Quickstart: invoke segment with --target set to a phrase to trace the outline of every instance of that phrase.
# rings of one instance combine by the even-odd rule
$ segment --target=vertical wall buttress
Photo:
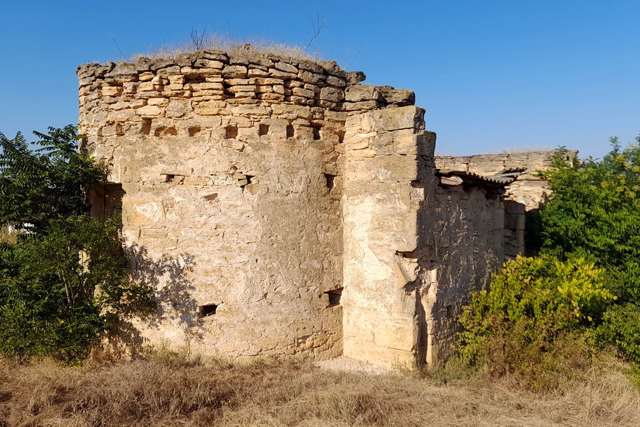
[[[433,175],[434,134],[424,132],[423,110],[414,106],[381,109],[352,116],[346,121],[343,208],[343,221],[344,251],[343,274],[344,289],[343,298],[344,313],[343,326],[344,356],[383,365],[412,367],[426,356],[426,313],[422,301],[424,274],[421,262],[425,257],[420,248],[420,210],[424,207],[426,184],[433,181],[420,179]]]

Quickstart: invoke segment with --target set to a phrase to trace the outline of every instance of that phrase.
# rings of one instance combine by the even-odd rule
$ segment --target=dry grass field
[[[606,426],[638,425],[640,421],[640,396],[636,387],[629,382],[618,365],[590,373],[586,382],[566,385],[563,392],[538,395],[516,390],[506,382],[490,383],[481,379],[443,382],[408,374],[398,375],[371,375],[329,372],[308,364],[259,363],[248,365],[235,365],[218,362],[191,361],[184,358],[164,355],[138,361],[62,366],[50,361],[42,361],[28,365],[0,362],[0,426],[185,426],[248,426],[456,426],[475,425],[546,426],[551,425]]]

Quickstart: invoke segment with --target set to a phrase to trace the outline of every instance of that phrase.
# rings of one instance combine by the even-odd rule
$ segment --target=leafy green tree
[[[555,255],[563,259],[577,254],[588,257],[607,272],[606,286],[617,295],[617,301],[609,307],[597,329],[597,335],[602,344],[613,344],[628,358],[640,364],[640,260],[640,138],[633,144],[623,149],[617,139],[613,138],[611,151],[601,160],[589,159],[568,164],[557,158],[553,170],[547,174],[553,193],[549,201],[541,211],[543,252]]]
[[[104,182],[106,171],[78,149],[75,127],[68,126],[63,129],[50,129],[48,133],[35,133],[40,138],[33,143],[37,148],[33,151],[19,133],[13,140],[0,135],[0,227],[11,225],[18,230],[17,241],[0,243],[0,325],[0,353],[21,357],[36,355],[51,355],[68,360],[83,358],[102,338],[115,336],[123,323],[133,316],[143,316],[155,310],[154,292],[150,286],[130,280],[129,268],[118,230],[119,218],[95,219],[88,216],[87,193],[92,186]]]
[[[640,145],[634,144],[622,150],[617,140],[612,139],[613,149],[601,160],[588,159],[570,164],[557,158],[554,167],[547,175],[553,192],[551,198],[541,211],[543,251],[564,258],[577,254],[588,257],[608,271],[608,284],[617,294],[620,302],[640,302]]]
[[[0,224],[13,226],[19,229],[27,227],[31,231],[39,232],[45,230],[51,220],[87,214],[87,192],[92,185],[102,182],[107,178],[105,169],[96,165],[88,155],[78,151],[77,136],[74,126],[69,125],[61,129],[50,128],[48,133],[33,132],[39,139],[31,143],[36,147],[34,152],[21,134],[10,140],[0,133]]]
[[[628,359],[640,364],[640,139],[623,150],[616,139],[612,139],[612,150],[600,160],[593,159],[566,161],[566,150],[559,150],[551,170],[545,173],[552,190],[550,198],[540,210],[537,225],[540,257],[519,258],[506,264],[493,278],[488,289],[475,294],[460,319],[464,329],[460,336],[460,355],[469,364],[499,374],[511,373],[537,387],[571,375],[573,362],[583,360],[597,346],[613,345]]]

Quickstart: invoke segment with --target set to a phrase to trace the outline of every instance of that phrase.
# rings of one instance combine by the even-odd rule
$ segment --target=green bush
[[[69,361],[85,357],[92,347],[106,337],[114,337],[129,318],[151,313],[156,307],[153,289],[148,285],[136,283],[129,278],[128,262],[119,236],[118,219],[101,220],[88,217],[87,192],[91,186],[103,182],[106,176],[104,170],[78,149],[75,128],[68,127],[64,129],[53,129],[47,134],[36,134],[41,138],[33,143],[40,148],[32,151],[20,135],[11,140],[0,134],[0,227],[11,226],[19,231],[12,243],[0,242],[0,353],[20,358],[46,354]]]
[[[36,234],[26,236],[15,245],[4,245],[0,251],[0,325],[0,352],[17,357],[48,355],[67,360],[84,358],[94,344],[117,328],[122,320],[134,314],[140,315],[149,313],[155,308],[153,290],[129,280],[126,260],[122,255],[122,247],[115,222],[95,220],[85,217],[71,217],[50,223],[48,232],[44,235]]]
[[[597,337],[602,344],[611,344],[615,345],[624,357],[640,365],[640,306],[633,304],[611,306],[604,314],[604,320],[597,330]]]
[[[521,373],[522,378],[540,378],[550,372],[556,374],[571,360],[579,360],[578,355],[600,350],[613,344],[626,359],[640,363],[640,145],[634,144],[623,150],[614,138],[613,149],[603,159],[566,162],[566,152],[560,149],[554,160],[554,167],[545,174],[552,189],[551,197],[527,226],[534,224],[527,239],[537,245],[533,250],[541,255],[535,258],[521,258],[506,264],[503,270],[493,278],[489,290],[476,295],[460,320],[463,326],[461,354],[468,364],[486,367],[493,374]]]
[[[549,255],[531,258],[519,257],[505,264],[502,270],[493,277],[490,288],[474,294],[470,303],[465,309],[460,319],[463,330],[460,335],[459,355],[467,365],[479,367],[496,376],[509,375],[533,389],[552,388],[557,380],[571,374],[575,367],[589,363],[589,334],[584,333],[601,319],[609,303],[616,298],[606,287],[604,271],[583,258],[572,258],[562,262]]]
[[[613,149],[601,160],[589,159],[568,164],[561,155],[555,160],[554,168],[546,174],[553,191],[550,199],[540,212],[541,224],[542,253],[552,254],[562,259],[578,255],[589,257],[600,267],[606,270],[606,286],[617,296],[617,300],[608,309],[597,332],[600,345],[616,345],[621,355],[640,363],[640,327],[638,311],[640,304],[640,137],[637,142],[622,150],[616,139],[612,139]]]
[[[612,151],[601,160],[589,159],[568,164],[561,155],[555,159],[554,168],[546,174],[553,192],[549,200],[540,212],[542,224],[542,252],[554,254],[562,259],[575,255],[587,256],[599,266],[606,269],[608,287],[617,294],[619,303],[640,303],[640,145],[634,144],[622,150],[614,138]]]

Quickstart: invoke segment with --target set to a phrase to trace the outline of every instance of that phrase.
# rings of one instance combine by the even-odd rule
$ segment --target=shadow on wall
[[[144,247],[136,245],[124,247],[125,253],[130,263],[130,279],[144,289],[153,289],[153,294],[155,310],[143,316],[132,316],[116,322],[109,341],[110,348],[117,354],[127,354],[133,357],[140,354],[145,341],[140,331],[140,327],[159,328],[163,322],[171,322],[178,325],[183,330],[188,341],[202,336],[202,325],[198,316],[198,306],[196,300],[192,297],[192,293],[195,288],[189,278],[195,264],[193,255],[183,254],[176,257],[165,255],[158,259],[152,258]]]
[[[415,364],[419,368],[425,365],[427,360],[428,341],[427,312],[425,305],[425,300],[430,291],[430,280],[431,282],[430,271],[434,268],[435,262],[429,244],[435,239],[428,231],[433,231],[431,223],[432,219],[429,210],[436,196],[430,190],[434,188],[435,170],[432,157],[428,155],[417,155],[417,166],[418,175],[412,183],[412,187],[418,191],[423,191],[424,197],[420,204],[416,219],[418,233],[416,250],[409,252],[397,252],[401,265],[413,266],[414,274],[406,275],[407,282],[403,287],[406,296],[415,299],[415,311],[414,316],[416,332],[414,347]]]
[[[417,271],[415,280],[405,285],[405,292],[415,299],[415,317],[416,339],[414,351],[417,366],[441,364],[451,352],[459,326],[458,317],[463,306],[468,303],[471,293],[487,286],[492,273],[500,267],[504,260],[505,240],[504,205],[501,201],[502,190],[472,181],[468,184],[464,181],[454,187],[442,186],[436,174],[433,159],[428,156],[418,156],[418,175],[412,186],[425,191],[417,213],[417,249],[408,255],[415,260]]]
[[[189,254],[182,254],[175,257],[164,255],[159,258],[152,258],[145,247],[136,244],[122,247],[129,262],[130,278],[142,291],[149,291],[154,297],[150,303],[156,309],[143,316],[131,316],[114,321],[109,340],[110,350],[118,354],[129,354],[134,356],[140,353],[144,343],[144,338],[140,332],[140,327],[159,328],[163,322],[170,322],[182,329],[188,342],[202,336],[202,327],[198,314],[198,305],[192,294],[195,289],[189,277],[195,266],[194,257]],[[120,183],[108,183],[94,186],[89,193],[90,215],[97,218],[122,217],[122,205],[125,192]]]

